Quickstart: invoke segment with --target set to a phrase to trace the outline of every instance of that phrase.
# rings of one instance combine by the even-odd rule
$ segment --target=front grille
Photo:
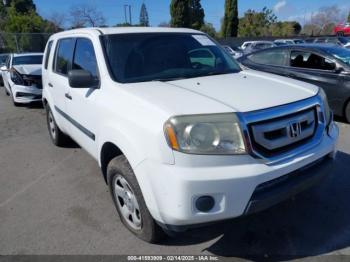
[[[40,75],[22,75],[24,82],[26,86],[31,86],[35,85],[38,89],[42,89],[42,76]]]
[[[264,121],[250,123],[248,126],[249,133],[251,138],[252,149],[265,157],[271,157],[288,151],[294,149],[308,140],[312,139],[316,131],[318,123],[317,112],[316,107],[313,107],[298,113],[290,114],[280,117]]]

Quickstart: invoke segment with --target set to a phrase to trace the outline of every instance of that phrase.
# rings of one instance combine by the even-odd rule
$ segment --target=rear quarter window
[[[47,69],[48,67],[48,63],[51,51],[53,41],[51,41],[48,43],[47,50],[45,56],[44,68]]]
[[[288,51],[286,50],[269,50],[265,51],[248,56],[248,59],[255,63],[259,64],[276,65],[282,65],[280,66],[286,65],[286,61],[288,57]]]

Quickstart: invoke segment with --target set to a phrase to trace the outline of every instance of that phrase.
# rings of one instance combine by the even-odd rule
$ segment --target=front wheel
[[[350,101],[349,101],[346,106],[345,109],[345,118],[348,124],[349,122],[350,124]]]
[[[109,188],[115,205],[122,223],[134,234],[139,238],[150,243],[155,243],[159,241],[164,237],[165,233],[155,221],[148,210],[143,197],[141,190],[131,167],[125,156],[121,155],[113,159],[108,166],[107,171]]]

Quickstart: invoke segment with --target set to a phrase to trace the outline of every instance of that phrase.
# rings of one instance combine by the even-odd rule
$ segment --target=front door
[[[70,127],[70,133],[73,139],[86,149],[91,155],[95,156],[97,151],[96,138],[98,123],[97,124],[98,119],[96,107],[97,102],[96,101],[100,94],[100,89],[92,88],[69,88],[68,92],[70,98],[67,102],[67,110],[72,120]],[[93,44],[89,38],[77,38],[72,65],[72,70],[83,70],[88,71],[99,83],[99,73]]]

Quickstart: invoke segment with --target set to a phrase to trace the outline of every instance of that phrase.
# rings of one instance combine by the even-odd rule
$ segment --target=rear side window
[[[55,72],[63,75],[67,75],[68,73],[69,68],[70,68],[73,55],[75,40],[76,39],[70,38],[66,38],[68,39],[63,39],[59,40],[57,47],[55,63],[54,70]]]
[[[265,50],[267,51],[260,52],[249,56],[248,59],[258,64],[277,65],[282,65],[280,66],[286,65],[286,60],[288,56],[288,51],[286,50]]]
[[[92,76],[96,78],[98,77],[98,73],[97,62],[92,42],[88,39],[82,38],[78,38],[76,42],[76,44],[74,58],[73,62],[72,69],[79,70],[85,70],[89,72]]]
[[[335,70],[336,68],[336,64],[332,61],[324,57],[310,52],[304,51],[292,51],[291,53],[290,64],[292,67],[303,68],[313,69],[324,70]]]
[[[48,44],[47,50],[45,56],[45,62],[44,66],[46,70],[48,67],[48,63],[51,51],[52,46],[52,42],[54,41],[50,41]]]

